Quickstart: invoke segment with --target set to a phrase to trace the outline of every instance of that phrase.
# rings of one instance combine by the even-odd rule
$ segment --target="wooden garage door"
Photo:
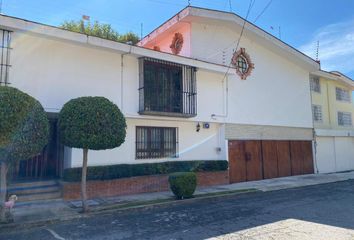
[[[235,141],[229,142],[229,146],[230,152],[229,151],[230,158],[234,159],[233,164],[230,164],[230,172],[233,172],[235,174],[230,175],[230,182],[239,182],[246,181],[259,180],[263,178],[262,169],[262,164],[261,141],[255,141]]]
[[[255,180],[272,178],[313,173],[312,145],[312,141],[262,141],[258,140],[246,141],[239,141],[229,141],[229,153],[230,175],[230,182],[238,182]]]

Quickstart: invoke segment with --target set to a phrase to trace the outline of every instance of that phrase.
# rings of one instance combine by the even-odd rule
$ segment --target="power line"
[[[273,0],[270,0],[260,13],[255,19],[254,22],[255,24],[260,17],[261,17],[271,4]]]
[[[244,31],[245,25],[247,21],[249,14],[253,5],[253,0],[250,0],[249,6],[247,12],[246,16],[243,23],[239,38],[238,38],[236,47],[232,54],[233,55],[238,49],[240,42],[241,39]],[[232,64],[232,60],[230,60],[230,62],[228,66],[227,70],[224,75],[223,80],[225,79],[230,69]]]

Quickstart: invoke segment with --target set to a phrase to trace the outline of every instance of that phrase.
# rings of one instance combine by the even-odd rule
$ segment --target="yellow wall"
[[[321,93],[319,93],[312,91],[312,104],[316,105],[320,105],[322,108],[322,123],[314,122],[315,128],[334,129],[354,129],[354,127],[347,127],[339,126],[338,123],[337,112],[339,111],[352,113],[352,120],[354,124],[354,106],[352,96],[352,92],[351,88],[339,82],[321,77],[320,76]],[[336,87],[339,87],[349,91],[350,95],[351,102],[347,102],[341,101],[336,100]]]

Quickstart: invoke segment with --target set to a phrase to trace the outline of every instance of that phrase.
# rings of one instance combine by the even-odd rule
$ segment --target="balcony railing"
[[[196,81],[196,68],[189,66],[148,58],[140,58],[140,65],[139,96],[139,113],[149,115],[171,116],[178,117],[193,117],[197,115],[197,104]]]

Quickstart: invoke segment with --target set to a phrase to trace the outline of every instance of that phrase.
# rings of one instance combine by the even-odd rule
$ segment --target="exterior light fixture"
[[[199,132],[201,127],[199,121],[198,124],[196,126],[196,132]]]

